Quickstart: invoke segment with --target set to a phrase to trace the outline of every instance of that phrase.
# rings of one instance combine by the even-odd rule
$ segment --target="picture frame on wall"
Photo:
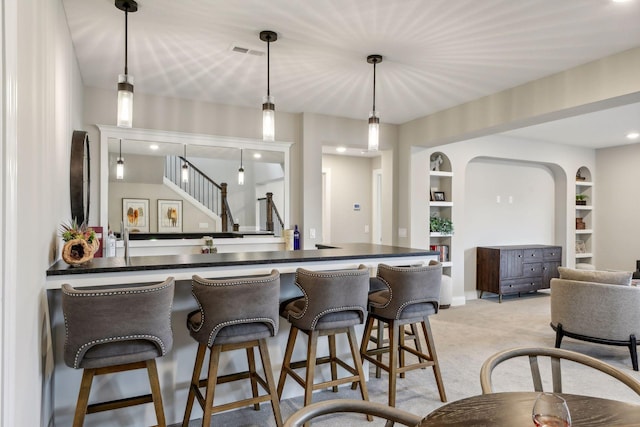
[[[131,233],[148,233],[150,220],[149,211],[149,199],[127,198],[122,198],[122,219],[124,227],[127,230]]]
[[[163,233],[182,232],[183,221],[182,216],[182,200],[168,200],[158,199],[157,204],[158,232]]]

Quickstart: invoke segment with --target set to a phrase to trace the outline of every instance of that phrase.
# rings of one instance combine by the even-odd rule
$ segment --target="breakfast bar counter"
[[[162,281],[171,276],[177,279],[172,314],[172,324],[174,336],[174,348],[169,354],[157,360],[166,418],[169,423],[181,422],[197,345],[189,336],[185,323],[187,314],[198,307],[191,293],[191,279],[194,274],[207,278],[232,277],[267,274],[274,268],[281,272],[281,300],[302,294],[293,281],[295,269],[300,267],[312,270],[327,270],[356,268],[361,264],[366,265],[374,276],[378,264],[407,265],[437,259],[438,253],[433,251],[372,244],[357,243],[334,246],[323,245],[322,249],[287,251],[174,255],[131,257],[128,261],[121,257],[96,258],[84,266],[72,267],[59,260],[47,270],[47,297],[50,321],[51,340],[54,416],[56,425],[71,425],[81,378],[81,371],[68,368],[63,361],[65,331],[61,305],[61,284],[68,283],[75,287],[121,286]],[[149,392],[145,375],[134,371],[101,379],[92,392],[92,399],[110,398],[124,394]],[[152,425],[155,421],[152,404],[121,409],[111,413],[91,414],[96,426]],[[289,327],[287,320],[280,319],[279,333],[268,344],[275,376],[279,374]],[[238,395],[251,395],[250,383],[226,384],[216,396],[222,402]],[[244,369],[231,352],[221,359],[220,368],[223,372]],[[302,394],[303,390],[293,382],[287,382],[282,398],[287,398]],[[294,350],[294,359],[304,359],[306,352],[303,346]],[[347,344],[338,342],[338,353],[349,353]],[[193,419],[202,416],[194,407]],[[319,369],[318,376],[331,375]]]

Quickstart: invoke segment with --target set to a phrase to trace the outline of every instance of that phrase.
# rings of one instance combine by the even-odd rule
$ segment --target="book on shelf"
[[[439,259],[440,262],[447,262],[450,260],[449,257],[449,246],[447,245],[430,245],[430,250],[440,252]]]

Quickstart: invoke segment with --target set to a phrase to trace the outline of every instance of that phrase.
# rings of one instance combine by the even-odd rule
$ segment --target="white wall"
[[[640,199],[638,188],[640,181],[640,169],[638,165],[640,158],[640,143],[612,148],[596,150],[596,166],[597,176],[593,178],[594,186],[593,190],[594,194],[590,202],[594,207],[595,220],[594,237],[596,239],[595,250],[596,267],[600,269],[609,269],[631,271],[635,270],[636,260],[640,260],[640,234],[638,230],[639,225]]]
[[[82,129],[82,82],[70,38],[61,0],[4,0],[4,27],[11,30],[5,41],[7,56],[5,82],[11,91],[4,94],[3,104],[16,110],[6,111],[5,124],[8,133],[3,135],[4,159],[3,217],[8,223],[3,224],[3,295],[8,296],[2,303],[3,328],[2,333],[2,398],[1,425],[5,427],[45,425],[49,423],[51,391],[50,375],[52,366],[46,356],[49,344],[45,333],[47,314],[44,290],[45,271],[59,255],[57,230],[60,223],[70,219],[69,194],[69,158],[71,137],[73,129]]]
[[[325,243],[371,243],[372,197],[372,160],[368,158],[362,158],[347,156],[330,155],[324,154],[322,158],[322,170],[330,169],[331,177],[330,195],[331,217],[331,230],[330,241]],[[356,203],[360,205],[360,210],[353,209]],[[364,231],[366,226],[369,231]]]

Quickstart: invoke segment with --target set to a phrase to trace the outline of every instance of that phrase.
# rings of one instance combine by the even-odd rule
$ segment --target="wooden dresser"
[[[499,295],[499,302],[502,302],[502,295],[509,294],[530,292],[549,288],[551,278],[558,277],[558,268],[561,264],[562,256],[562,248],[558,246],[534,245],[514,245],[510,246],[499,246],[477,247],[477,256],[476,287],[480,292],[480,299],[484,292],[491,292]]]

